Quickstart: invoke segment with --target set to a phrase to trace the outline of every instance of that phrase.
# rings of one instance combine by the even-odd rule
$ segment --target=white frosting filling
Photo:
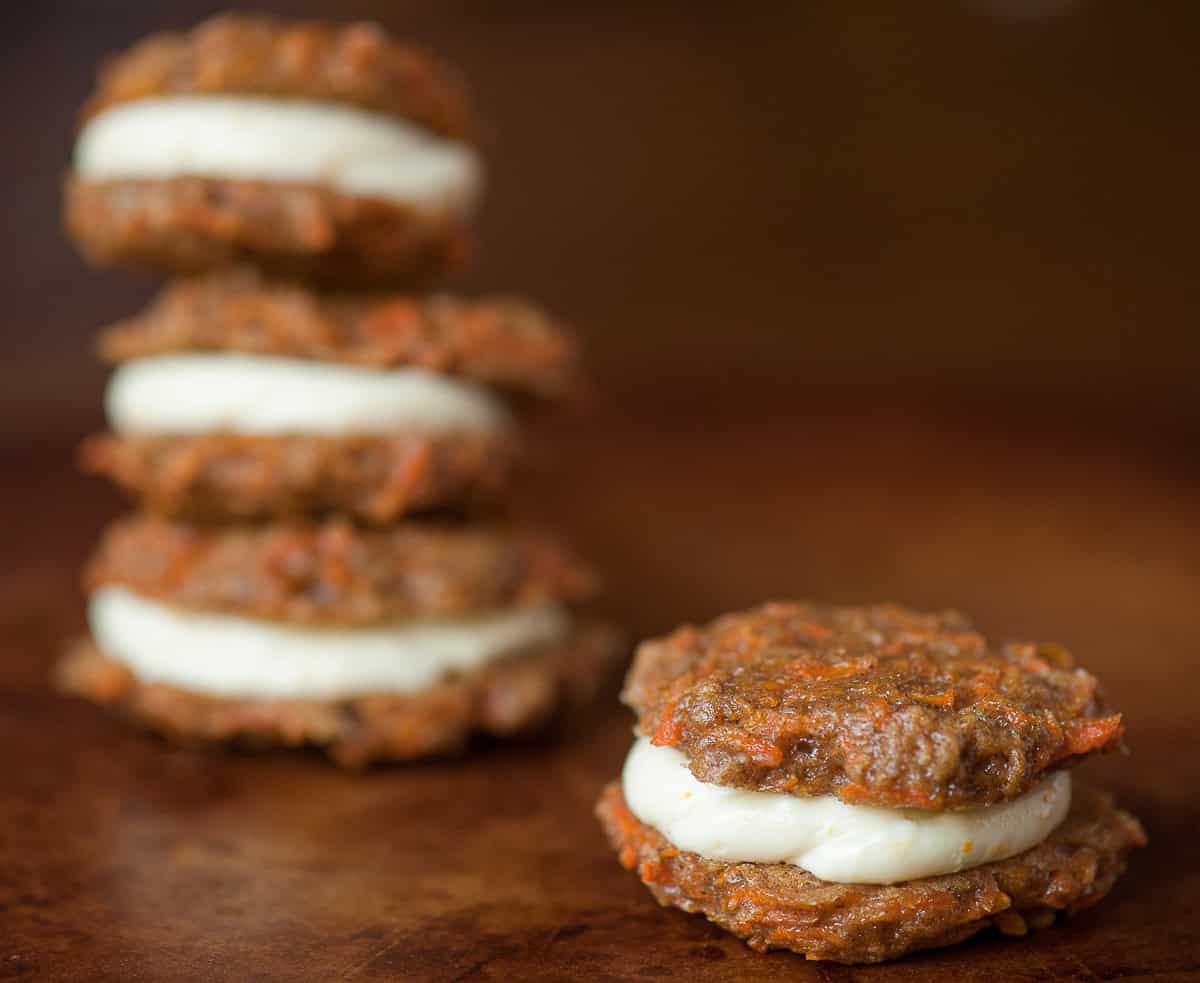
[[[429,211],[465,212],[478,196],[482,181],[480,159],[468,145],[440,138],[399,118],[329,103],[244,96],[185,96],[144,99],[107,108],[88,122],[80,134],[75,151],[75,170],[91,180],[162,178],[194,176],[319,184],[347,194],[388,199]]]
[[[452,672],[466,672],[529,646],[562,640],[570,630],[569,614],[557,606],[505,611],[481,616],[431,620],[411,620],[371,627],[296,627],[235,616],[187,611],[150,601],[119,587],[106,587],[92,594],[88,615],[94,639],[105,655],[127,666],[142,681],[162,683],[206,694],[229,697],[334,699],[373,693],[406,692],[428,688]]]
[[[680,849],[720,862],[790,863],[830,882],[887,884],[952,873],[1013,856],[1041,843],[1066,817],[1071,801],[1071,779],[1066,771],[1053,772],[1027,793],[1012,801],[968,811],[939,812],[847,805],[831,795],[802,797],[779,793],[740,790],[701,782],[689,772],[685,755],[673,748],[653,746],[648,738],[637,739],[623,768],[623,795],[632,813]]]
[[[361,433],[387,433],[402,429],[432,432],[501,430],[508,422],[503,404],[479,386],[415,368],[383,370],[293,358],[226,353],[191,353],[148,357],[125,363],[112,375],[105,394],[109,423],[117,432],[190,434],[214,431],[255,434],[307,433],[333,436]]]

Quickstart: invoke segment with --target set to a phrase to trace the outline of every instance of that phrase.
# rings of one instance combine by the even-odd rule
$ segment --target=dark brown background
[[[694,918],[659,910],[609,855],[588,813],[600,783],[618,770],[630,721],[611,703],[574,722],[562,744],[485,748],[472,759],[346,778],[301,755],[259,760],[165,749],[49,692],[44,679],[59,639],[83,624],[75,570],[116,497],[71,473],[71,445],[98,422],[102,375],[86,351],[93,330],[141,304],[152,282],[85,270],[57,232],[57,185],[70,152],[73,115],[100,55],[151,29],[187,25],[217,5],[137,2],[7,4],[0,62],[5,321],[0,356],[0,643],[0,745],[13,754],[0,787],[0,979],[813,979],[1200,979],[1199,729],[1195,712],[1200,574],[1200,350],[1196,275],[1200,4],[1038,0],[689,5],[445,2],[260,4],[294,13],[378,17],[458,60],[478,91],[492,173],[479,261],[466,286],[525,290],[571,318],[588,337],[599,394],[588,416],[540,423],[554,450],[530,490],[540,511],[568,526],[608,573],[604,607],[638,637],[774,595],[963,607],[992,632],[1062,640],[1103,677],[1130,724],[1132,755],[1088,768],[1146,820],[1153,842],[1105,905],[1023,943],[992,940],[874,970],[810,966],[784,953],[760,958]]]
[[[1200,86],[1200,11],[1195,3],[993,0],[898,5],[890,2],[659,5],[504,2],[381,3],[347,1],[259,4],[294,13],[379,17],[459,61],[477,89],[492,177],[474,286],[527,290],[569,314],[593,337],[595,358],[613,392],[743,391],[746,379],[784,398],[819,385],[841,402],[876,390],[1045,391],[1130,405],[1200,404],[1195,245],[1200,213],[1195,181],[1200,155],[1195,99]],[[149,290],[144,281],[86,273],[58,235],[56,187],[70,152],[73,116],[100,56],[146,31],[186,25],[222,4],[91,1],[6,4],[3,59],[6,299],[3,425],[27,433],[34,419],[14,419],[21,407],[37,407],[39,426],[95,415],[99,374],[88,367],[81,344],[97,326],[130,310]]]

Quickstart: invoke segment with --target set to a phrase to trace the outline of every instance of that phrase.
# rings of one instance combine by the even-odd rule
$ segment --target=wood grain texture
[[[173,749],[48,691],[44,681],[56,644],[82,620],[75,568],[111,502],[102,486],[70,475],[66,446],[4,447],[0,499],[11,516],[0,580],[0,742],[9,752],[0,798],[0,978],[40,980],[772,980],[1200,980],[1200,874],[1195,600],[1200,590],[1200,522],[1194,433],[1112,419],[960,407],[845,409],[799,405],[679,419],[651,406],[603,409],[590,419],[542,427],[557,452],[531,487],[541,513],[565,520],[608,572],[607,609],[640,636],[768,597],[817,596],[847,601],[892,598],[920,606],[961,606],[991,631],[1063,641],[1099,675],[1128,720],[1132,755],[1089,764],[1083,771],[1143,819],[1152,841],[1104,904],[1046,931],[1018,941],[988,935],[966,945],[871,969],[810,964],[785,952],[757,956],[698,917],[660,909],[612,856],[590,812],[602,783],[616,774],[630,739],[631,716],[609,699],[570,723],[559,741],[483,746],[468,758],[347,776],[302,753],[263,757]]]

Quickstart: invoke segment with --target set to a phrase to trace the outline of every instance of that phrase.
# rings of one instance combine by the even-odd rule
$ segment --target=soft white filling
[[[347,194],[384,198],[429,211],[460,213],[469,210],[480,192],[482,170],[477,154],[466,144],[439,138],[404,120],[347,106],[307,101],[241,96],[183,96],[146,99],[114,106],[95,116],[82,130],[75,149],[75,170],[91,180],[162,178],[193,176],[319,184]]]
[[[226,353],[193,353],[147,357],[125,363],[112,375],[106,391],[106,408],[111,427],[121,433],[197,433],[216,431],[255,434],[309,433],[335,436],[359,433],[390,433],[402,428],[434,432],[464,431],[489,432],[504,428],[508,415],[500,402],[480,387],[416,368],[382,370],[293,358]]]
[[[1026,794],[1009,802],[963,812],[939,812],[847,805],[833,796],[800,797],[787,794],[739,790],[698,781],[688,769],[686,756],[674,748],[653,746],[648,738],[637,739],[623,770],[623,794],[632,813],[680,849],[723,862],[787,863],[803,868],[823,880],[841,883],[892,883],[952,873],[1016,855],[1042,842],[1067,815],[1071,797],[1071,777],[1064,771],[1053,772]]]
[[[294,627],[236,616],[186,611],[146,600],[122,588],[106,587],[92,594],[88,615],[94,639],[105,655],[127,666],[142,681],[162,683],[202,693],[228,697],[333,699],[380,692],[405,692],[426,689],[452,672],[465,672],[530,646],[564,639],[570,628],[569,614],[557,606],[505,611],[481,616],[426,620],[410,620],[368,628]]]

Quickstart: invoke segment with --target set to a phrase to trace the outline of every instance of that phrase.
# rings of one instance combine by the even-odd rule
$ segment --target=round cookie
[[[174,272],[197,271],[248,261],[273,272],[335,283],[420,286],[463,265],[468,249],[467,221],[481,181],[468,104],[460,81],[440,62],[364,23],[342,26],[225,14],[186,33],[153,36],[108,63],[85,110],[72,172],[66,183],[65,223],[69,233],[94,263]]]
[[[959,613],[921,614],[893,605],[853,608],[811,604],[773,604],[719,619],[704,628],[687,627],[640,646],[622,698],[637,713],[639,732],[687,754],[691,772],[703,782],[804,796],[833,793],[846,803],[932,810],[971,808],[1011,799],[1028,791],[1047,768],[1067,766],[1090,754],[1118,747],[1122,733],[1121,717],[1105,708],[1094,677],[1073,665],[1070,654],[1060,646],[1023,643],[992,645]]]
[[[577,558],[549,536],[528,529],[410,523],[379,529],[362,529],[342,520],[214,527],[176,523],[149,516],[136,516],[110,525],[84,576],[88,592],[115,585],[168,606],[304,625],[356,626],[409,617],[432,618],[587,599],[593,591],[593,575]]]

